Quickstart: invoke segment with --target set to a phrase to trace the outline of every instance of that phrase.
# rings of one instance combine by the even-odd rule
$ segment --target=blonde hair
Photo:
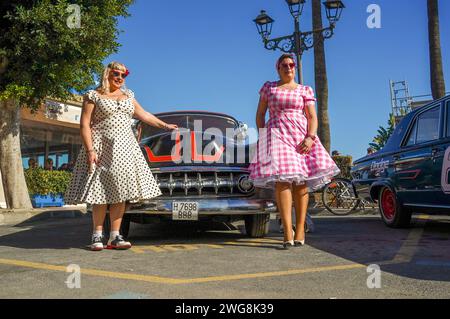
[[[113,61],[108,64],[105,68],[103,72],[102,77],[100,84],[97,89],[102,94],[106,94],[110,93],[109,80],[108,81],[110,71],[113,70],[118,70],[124,72],[128,71],[127,70],[126,66],[122,63]],[[124,86],[123,89],[127,90]]]

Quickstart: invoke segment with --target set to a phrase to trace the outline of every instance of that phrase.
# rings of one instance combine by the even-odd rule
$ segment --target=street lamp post
[[[340,18],[342,11],[345,7],[342,1],[338,0],[328,0],[323,3],[326,9],[327,18],[329,22],[329,26],[324,28],[307,32],[301,32],[299,22],[306,0],[285,0],[294,19],[295,30],[293,34],[286,36],[270,39],[273,23],[275,22],[263,9],[254,21],[257,27],[259,33],[263,40],[265,48],[269,50],[281,50],[282,52],[295,54],[297,59],[297,71],[299,84],[303,84],[303,77],[301,65],[303,52],[314,47],[314,35],[321,35],[325,40],[333,36],[336,23]]]

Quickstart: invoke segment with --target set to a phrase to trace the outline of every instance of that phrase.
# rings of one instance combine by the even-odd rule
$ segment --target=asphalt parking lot
[[[415,216],[413,225],[407,229],[389,229],[374,215],[335,217],[325,215],[314,217],[316,230],[306,238],[306,246],[285,251],[280,249],[282,238],[274,219],[270,234],[266,238],[256,239],[246,238],[239,223],[229,231],[222,223],[209,230],[200,230],[193,226],[180,224],[132,225],[129,239],[134,245],[130,251],[110,251],[92,252],[86,249],[90,236],[91,221],[89,216],[74,218],[27,222],[14,226],[0,226],[0,298],[115,298],[119,299],[138,298],[270,298],[450,298],[450,217]],[[79,268],[82,274],[67,272],[69,264]],[[372,266],[368,269],[368,265],[379,265],[380,273]]]

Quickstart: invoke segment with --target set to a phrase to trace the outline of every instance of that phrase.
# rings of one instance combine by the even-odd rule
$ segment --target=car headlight
[[[254,190],[254,186],[253,182],[249,179],[249,175],[244,175],[240,177],[238,181],[238,188],[241,192],[245,193],[249,193],[253,191]]]

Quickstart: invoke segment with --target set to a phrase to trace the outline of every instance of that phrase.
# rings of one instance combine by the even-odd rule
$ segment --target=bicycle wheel
[[[324,207],[330,212],[335,215],[344,216],[349,214],[358,206],[360,201],[355,193],[354,188],[351,181],[347,179],[341,178],[336,178],[331,182],[324,187],[322,194],[322,199]]]

